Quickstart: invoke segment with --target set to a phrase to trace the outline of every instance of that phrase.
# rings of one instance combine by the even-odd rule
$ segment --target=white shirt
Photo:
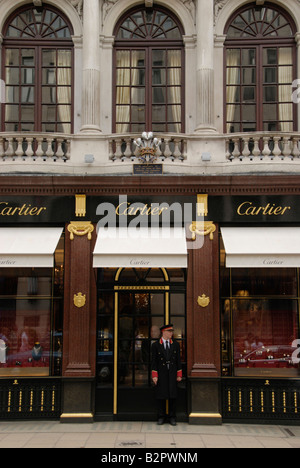
[[[167,349],[167,343],[169,343],[169,348],[170,346],[170,341],[168,340],[164,340],[166,339],[162,338],[164,346],[164,349]]]

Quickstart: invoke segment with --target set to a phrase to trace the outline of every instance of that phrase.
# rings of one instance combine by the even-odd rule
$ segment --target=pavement
[[[2,421],[0,425],[0,448],[79,448],[114,449],[114,453],[120,453],[129,449],[165,449],[178,452],[182,449],[223,448],[300,448],[300,426],[274,425],[223,424],[222,426],[198,426],[180,423],[175,427],[168,425],[158,426],[153,422],[97,422],[90,424],[62,424],[57,421],[46,421],[42,422],[32,421],[12,421],[8,422]]]

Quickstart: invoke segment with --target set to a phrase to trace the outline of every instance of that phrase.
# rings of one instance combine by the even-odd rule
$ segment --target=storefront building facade
[[[172,322],[180,346],[184,380],[179,384],[178,420],[196,424],[220,424],[227,421],[298,422],[300,407],[299,355],[300,181],[297,87],[300,19],[300,6],[292,2],[251,2],[198,0],[166,2],[108,1],[18,2],[13,6],[6,0],[0,4],[2,23],[2,78],[0,218],[0,419],[56,419],[62,422],[114,420],[156,420],[156,407],[151,376],[151,346],[164,322]]]

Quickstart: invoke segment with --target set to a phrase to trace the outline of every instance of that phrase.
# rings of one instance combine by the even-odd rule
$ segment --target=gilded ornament
[[[74,304],[77,308],[81,308],[85,306],[86,302],[86,295],[84,295],[80,292],[76,295],[75,293],[74,298]]]
[[[210,298],[208,297],[204,294],[201,296],[199,296],[197,302],[200,307],[204,308],[208,307],[208,306],[210,303]]]
[[[74,241],[74,235],[79,236],[83,236],[87,235],[89,240],[93,239],[92,238],[92,232],[94,231],[94,227],[90,221],[74,221],[73,223],[72,221],[68,227],[68,231],[70,232],[70,239]]]
[[[209,235],[211,241],[212,239],[213,241],[215,230],[216,232],[216,227],[214,223],[211,221],[206,221],[202,222],[194,222],[190,225],[189,229],[192,234],[192,240],[194,241],[196,240],[196,236],[199,235],[204,236]]]

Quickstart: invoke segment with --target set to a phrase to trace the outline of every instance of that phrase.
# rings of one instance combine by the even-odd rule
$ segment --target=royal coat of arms
[[[76,295],[75,293],[74,298],[74,304],[77,308],[81,308],[85,306],[86,302],[86,295],[81,294],[83,293],[79,293]]]

